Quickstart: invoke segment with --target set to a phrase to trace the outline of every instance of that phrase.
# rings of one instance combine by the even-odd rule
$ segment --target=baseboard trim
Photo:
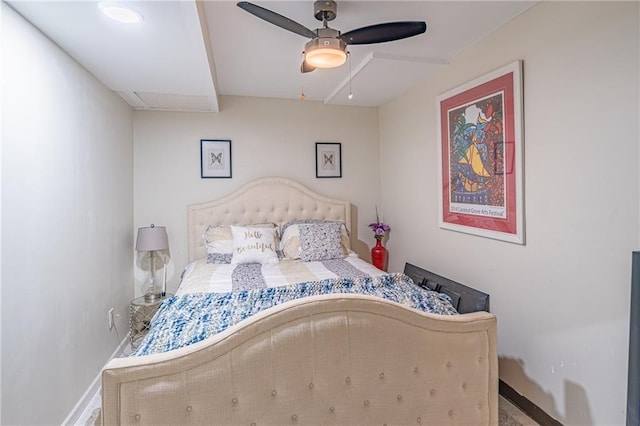
[[[101,387],[101,379],[102,367],[97,375],[87,389],[80,399],[73,408],[62,423],[62,425],[75,425],[87,407]],[[129,343],[129,335],[127,334],[123,340],[107,360],[107,363],[113,359],[118,357],[122,354]]]
[[[561,426],[563,424],[553,418],[540,408],[528,399],[519,393],[509,385],[503,381],[499,379],[499,394],[501,395],[515,405],[522,411],[535,421],[542,426]]]

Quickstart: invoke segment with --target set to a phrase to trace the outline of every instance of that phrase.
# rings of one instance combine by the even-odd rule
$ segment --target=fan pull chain
[[[352,70],[351,57],[350,52],[347,52],[348,59],[349,63],[349,90],[348,99],[351,100],[353,99],[352,86]]]
[[[304,73],[302,72],[300,72],[301,78],[301,89],[300,100],[304,101],[305,100],[304,87]],[[303,62],[305,58],[304,55],[304,50],[302,53],[302,60]]]

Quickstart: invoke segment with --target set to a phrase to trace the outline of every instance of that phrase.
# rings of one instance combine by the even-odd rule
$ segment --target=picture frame
[[[217,140],[201,139],[200,143],[201,163],[201,178],[232,178],[232,161],[231,140]]]
[[[519,244],[525,244],[523,201],[522,61],[515,61],[438,96],[437,101],[438,178],[439,182],[439,224],[441,228]]]
[[[316,178],[342,178],[341,148],[341,143],[316,142],[315,146],[316,164]]]

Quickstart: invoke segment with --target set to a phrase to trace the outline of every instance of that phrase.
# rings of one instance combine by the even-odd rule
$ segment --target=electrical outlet
[[[114,325],[114,309],[113,307],[109,309],[108,314],[108,324],[109,330],[113,329]]]

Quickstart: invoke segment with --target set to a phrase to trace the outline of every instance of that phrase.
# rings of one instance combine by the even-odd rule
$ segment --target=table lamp
[[[150,303],[158,300],[164,297],[166,293],[166,274],[165,272],[161,289],[158,288],[155,274],[156,270],[155,263],[155,251],[169,250],[168,237],[165,227],[151,224],[150,227],[143,227],[138,229],[136,247],[136,251],[141,252],[149,252],[150,264],[149,274],[145,282],[145,293],[144,295],[145,301]],[[161,256],[161,258],[166,272],[166,265]]]

